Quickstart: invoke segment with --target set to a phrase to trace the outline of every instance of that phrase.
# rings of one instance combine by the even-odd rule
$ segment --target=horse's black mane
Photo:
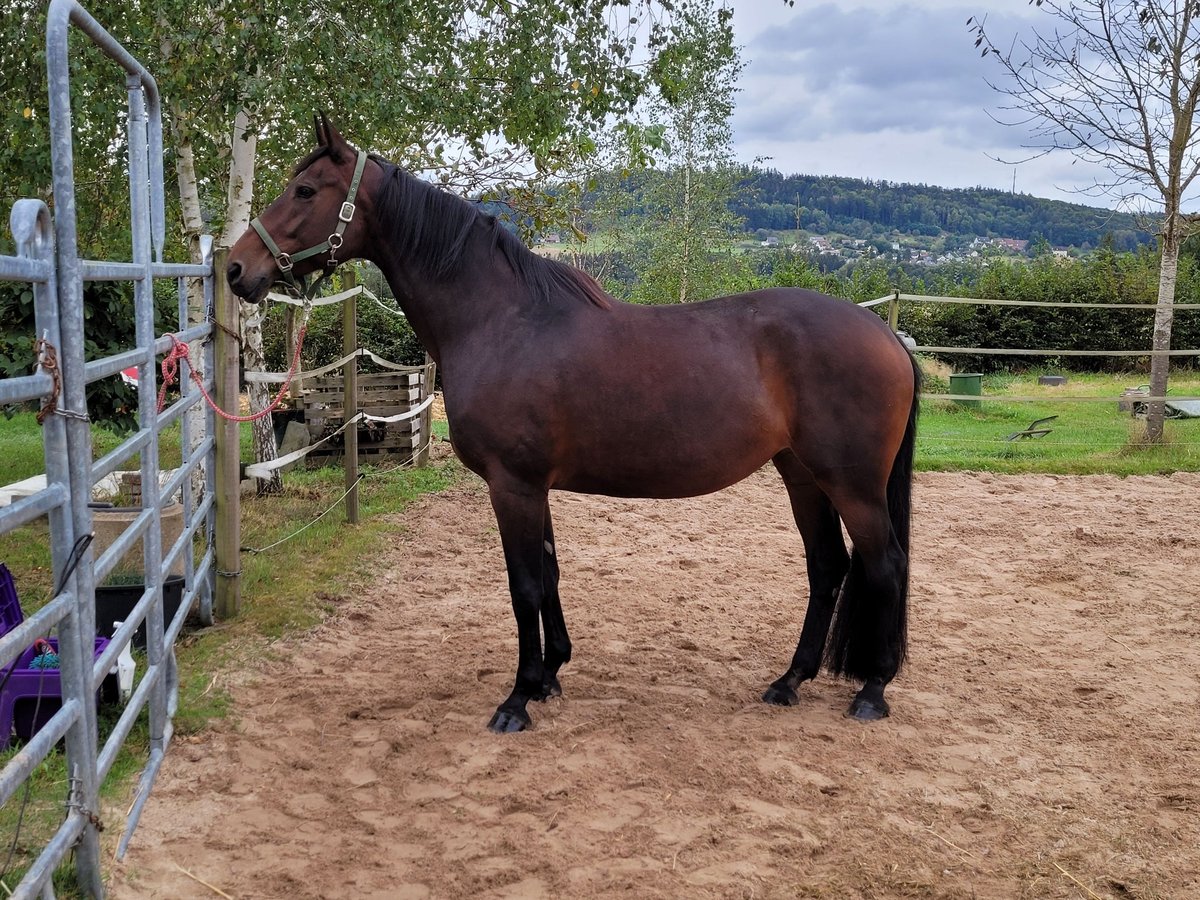
[[[493,251],[498,251],[537,301],[550,303],[556,296],[565,295],[608,309],[613,301],[590,276],[573,267],[533,253],[509,230],[471,203],[416,178],[388,160],[372,155],[384,170],[383,188],[375,198],[378,219],[391,231],[384,237],[397,254],[427,277],[438,281],[452,278],[460,272],[469,236],[475,224],[481,221],[491,231]],[[296,172],[301,171],[330,150],[326,147],[320,147],[297,165]]]

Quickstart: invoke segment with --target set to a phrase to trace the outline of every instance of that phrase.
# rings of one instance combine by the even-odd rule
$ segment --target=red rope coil
[[[284,382],[271,404],[258,412],[243,416],[230,413],[220,408],[209,394],[203,382],[203,376],[191,362],[189,346],[174,334],[167,334],[172,343],[172,348],[163,359],[161,365],[162,381],[158,396],[157,408],[160,413],[164,408],[166,391],[178,378],[179,360],[187,360],[191,379],[196,385],[204,399],[217,415],[234,422],[250,422],[262,419],[278,408],[286,393],[297,369],[307,328],[306,322],[298,333],[294,354]]]

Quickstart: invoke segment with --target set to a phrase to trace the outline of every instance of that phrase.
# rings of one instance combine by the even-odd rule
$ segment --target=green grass
[[[243,618],[258,633],[273,638],[317,623],[361,576],[362,564],[400,527],[387,515],[400,510],[419,495],[443,489],[456,482],[462,470],[455,462],[449,461],[422,469],[390,469],[363,465],[359,493],[360,524],[348,528],[342,507],[334,510],[291,540],[263,552],[243,554],[243,596],[247,598]],[[242,546],[262,549],[292,533],[332,505],[344,492],[344,473],[339,467],[294,472],[285,476],[286,491],[279,495],[247,499],[243,505]],[[296,603],[297,589],[310,596],[308,602]]]
[[[33,412],[20,411],[7,415],[0,415],[0,444],[3,448],[3,485],[42,474],[45,470],[42,446],[42,431]],[[176,426],[160,434],[160,458],[163,468],[179,466],[180,461],[180,428]],[[92,426],[93,457],[98,458],[118,447],[123,437],[98,426]],[[251,449],[252,433],[249,423],[244,423],[241,428],[240,439],[243,459],[248,459]],[[140,465],[140,455],[136,454],[119,467],[123,470],[136,470]]]
[[[981,406],[974,408],[948,401],[928,400],[923,403],[918,430],[916,465],[919,470],[1026,473],[1138,475],[1200,470],[1200,419],[1166,421],[1164,442],[1157,446],[1144,445],[1145,421],[1118,410],[1116,399],[1124,388],[1146,380],[1143,375],[1068,375],[1068,383],[1060,388],[1037,385],[1038,371],[1022,375],[984,376]],[[1172,378],[1169,396],[1200,397],[1200,375],[1182,372]],[[1027,428],[1034,420],[1050,416],[1059,417],[1044,426],[1052,430],[1044,437],[1005,441],[1006,436]],[[1069,397],[1110,398],[1105,401],[1068,400]],[[1004,397],[1033,397],[1032,401],[1011,401]]]

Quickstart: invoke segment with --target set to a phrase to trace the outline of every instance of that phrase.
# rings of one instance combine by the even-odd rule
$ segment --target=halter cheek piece
[[[291,254],[282,251],[268,233],[258,218],[253,219],[250,223],[272,255],[286,283],[300,294],[311,300],[322,283],[327,280],[339,263],[335,254],[343,243],[343,233],[353,218],[356,210],[355,199],[368,156],[367,152],[359,149],[355,168],[350,184],[346,201],[342,204],[335,229],[324,242],[304,250]],[[306,291],[302,280],[298,281],[292,271],[295,263],[327,251],[329,255],[323,275]]]

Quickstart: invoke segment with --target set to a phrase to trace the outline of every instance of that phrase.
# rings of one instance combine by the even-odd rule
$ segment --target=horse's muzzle
[[[236,261],[231,261],[228,265],[225,274],[230,287],[237,296],[248,302],[261,302],[265,297],[270,287],[270,280],[261,276],[257,278],[247,277],[241,264]]]

